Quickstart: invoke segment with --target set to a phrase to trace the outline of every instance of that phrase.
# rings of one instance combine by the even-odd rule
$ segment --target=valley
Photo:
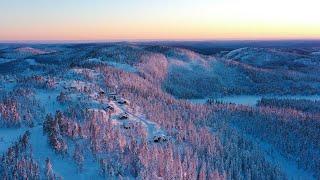
[[[188,48],[154,43],[124,43],[53,44],[30,45],[20,44],[0,45],[0,179],[9,179],[21,177],[25,179],[213,179],[320,179],[320,82],[320,47],[253,47],[229,48],[223,51],[211,50],[215,53],[199,53]]]

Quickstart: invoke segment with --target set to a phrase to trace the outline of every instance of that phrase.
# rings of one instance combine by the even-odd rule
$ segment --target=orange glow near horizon
[[[196,2],[191,0],[177,0],[173,1],[167,0],[160,1],[150,0],[143,0],[114,2],[109,0],[71,0],[67,2],[50,0],[31,0],[27,3],[22,0],[14,0],[7,2],[0,2],[0,10],[2,14],[0,18],[1,25],[0,32],[0,41],[21,41],[25,40],[44,41],[56,40],[63,41],[74,40],[78,41],[85,40],[99,41],[104,40],[207,40],[278,39],[320,39],[320,16],[317,9],[320,5],[317,0],[284,0],[280,1],[274,0],[244,0],[240,2],[232,0],[200,0]]]

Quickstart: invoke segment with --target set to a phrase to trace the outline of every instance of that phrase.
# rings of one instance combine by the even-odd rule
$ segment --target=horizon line
[[[265,38],[257,39],[251,39],[247,38],[249,39],[116,39],[94,40],[4,40],[0,40],[0,44],[66,44],[70,43],[72,44],[93,43],[124,43],[122,42],[133,43],[154,42],[242,42],[240,41],[249,42],[260,42],[264,41],[264,42],[285,41],[320,41],[320,38],[273,38],[263,39]]]

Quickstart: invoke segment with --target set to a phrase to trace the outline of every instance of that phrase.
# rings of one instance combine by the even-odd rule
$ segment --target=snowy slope
[[[72,179],[258,179],[317,179],[320,175],[317,171],[320,161],[318,148],[320,144],[316,141],[319,136],[318,112],[308,112],[294,107],[270,106],[255,106],[257,100],[269,93],[281,99],[281,93],[296,94],[300,95],[287,97],[307,97],[300,94],[309,93],[316,94],[320,88],[316,71],[319,64],[316,53],[307,54],[315,50],[306,50],[267,48],[243,48],[231,51],[222,57],[204,55],[181,48],[141,45],[134,43],[121,43],[117,44],[90,44],[56,45],[51,49],[49,45],[37,45],[30,47],[19,46],[9,47],[1,53],[0,65],[1,69],[13,68],[0,74],[0,121],[3,126],[0,130],[0,160],[6,159],[0,166],[0,178],[12,177],[16,174],[15,168],[3,169],[16,166],[21,176],[30,170],[40,174],[39,179],[46,179],[49,158],[55,178]],[[22,137],[26,131],[30,131],[29,144]],[[209,97],[220,101],[205,104]],[[35,164],[35,169],[30,168],[29,160]],[[230,126],[233,122],[236,127]]]

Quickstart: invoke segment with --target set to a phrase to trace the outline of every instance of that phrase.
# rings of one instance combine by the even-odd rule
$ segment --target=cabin
[[[115,100],[119,99],[117,93],[115,92],[109,92],[108,95],[109,99],[112,100],[117,101]]]
[[[77,91],[77,87],[75,86],[71,86],[67,88],[69,89],[67,90],[72,91]]]
[[[114,111],[115,110],[113,106],[109,105],[106,106],[102,108],[106,111]]]
[[[124,122],[126,123],[123,123],[122,127],[127,130],[128,130],[133,128],[133,124],[129,122]]]
[[[125,120],[129,118],[129,115],[126,113],[124,113],[120,115],[119,118],[121,120]]]
[[[129,101],[126,100],[121,98],[120,100],[119,98],[118,102],[117,100],[118,104],[123,105],[129,105]]]
[[[103,98],[105,96],[105,92],[104,91],[100,91],[99,93],[98,91],[98,98]]]
[[[88,92],[89,92],[89,90],[90,88],[86,86],[84,86],[82,90],[81,88],[81,91]]]
[[[114,92],[109,92],[108,95],[111,96],[116,96],[118,94]]]
[[[104,91],[100,91],[98,94],[100,95],[98,96],[104,96],[105,94],[105,92]]]
[[[108,99],[113,101],[117,101],[119,99],[117,95],[110,95],[108,96],[109,98]]]
[[[154,142],[157,143],[166,142],[167,141],[167,137],[166,136],[161,134],[162,135],[155,135],[153,139]]]

